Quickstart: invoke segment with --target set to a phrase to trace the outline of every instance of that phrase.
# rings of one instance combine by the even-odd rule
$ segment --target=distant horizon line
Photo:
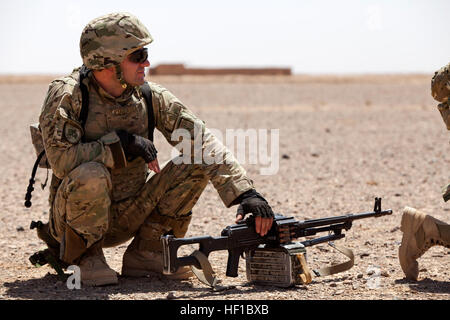
[[[353,76],[376,75],[426,75],[433,74],[437,70],[428,72],[424,71],[379,71],[345,72],[294,72],[293,70],[291,75],[276,75],[281,77],[298,76]],[[43,76],[41,77],[54,76],[67,75],[72,71],[70,70],[64,72],[50,72],[46,73],[42,72],[0,72],[0,77],[15,76]],[[150,75],[155,77],[166,76],[195,76],[204,77],[209,75],[198,75],[185,74],[181,75]],[[223,75],[213,75],[216,76],[230,76],[235,74],[225,74]],[[251,75],[242,75],[245,76],[253,76]],[[229,69],[235,69],[234,67]],[[72,68],[75,69],[76,67]]]

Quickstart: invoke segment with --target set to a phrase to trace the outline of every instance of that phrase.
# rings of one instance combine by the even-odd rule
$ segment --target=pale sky
[[[261,0],[257,1],[249,0],[177,0],[115,1],[79,0],[75,1],[37,0],[2,1],[0,3],[0,35],[2,50],[0,62],[0,74],[22,73],[65,74],[82,63],[79,53],[79,40],[82,29],[90,20],[106,13],[122,11],[134,14],[145,24],[155,40],[149,45],[150,63],[154,66],[161,63],[183,63],[192,67],[291,67],[294,73],[324,74],[367,73],[431,73],[449,62],[450,54],[449,30],[450,26],[450,0],[392,0],[388,1],[354,0]]]

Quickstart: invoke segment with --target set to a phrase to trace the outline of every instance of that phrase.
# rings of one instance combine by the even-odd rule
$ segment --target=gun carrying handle
[[[241,250],[228,250],[228,258],[227,265],[226,276],[233,277],[237,277],[238,275],[238,271],[239,259],[242,252]]]

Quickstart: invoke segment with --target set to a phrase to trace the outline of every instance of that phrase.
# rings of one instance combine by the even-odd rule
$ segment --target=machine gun
[[[288,286],[298,283],[309,283],[311,279],[304,255],[306,254],[305,247],[311,246],[340,239],[345,237],[341,230],[350,230],[353,221],[373,217],[379,217],[392,214],[392,210],[381,210],[381,198],[375,198],[374,210],[370,212],[351,214],[341,216],[299,221],[292,218],[276,214],[271,228],[265,236],[260,236],[255,230],[253,215],[235,225],[227,226],[221,233],[220,237],[205,236],[186,238],[176,238],[172,235],[166,235],[161,237],[164,261],[163,274],[173,274],[180,266],[192,266],[195,274],[200,278],[195,268],[202,269],[205,274],[207,269],[211,269],[209,263],[204,263],[210,253],[219,250],[228,250],[228,258],[226,275],[230,277],[238,277],[238,269],[239,259],[245,252],[247,263],[247,279],[253,282],[283,286]],[[353,266],[353,253],[347,249],[335,248],[348,256],[351,261],[340,265],[321,269],[314,272],[316,276],[327,275],[347,270]],[[199,244],[199,250],[189,256],[177,257],[178,249],[183,245]],[[300,242],[294,242],[296,238],[312,236],[324,232],[329,232],[328,235]],[[211,280],[211,275],[204,275]],[[212,285],[209,279],[208,284]]]

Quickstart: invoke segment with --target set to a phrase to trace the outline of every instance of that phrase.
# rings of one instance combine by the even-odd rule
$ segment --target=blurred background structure
[[[290,68],[190,68],[186,68],[184,64],[162,64],[150,69],[148,75],[291,75],[292,73]]]

